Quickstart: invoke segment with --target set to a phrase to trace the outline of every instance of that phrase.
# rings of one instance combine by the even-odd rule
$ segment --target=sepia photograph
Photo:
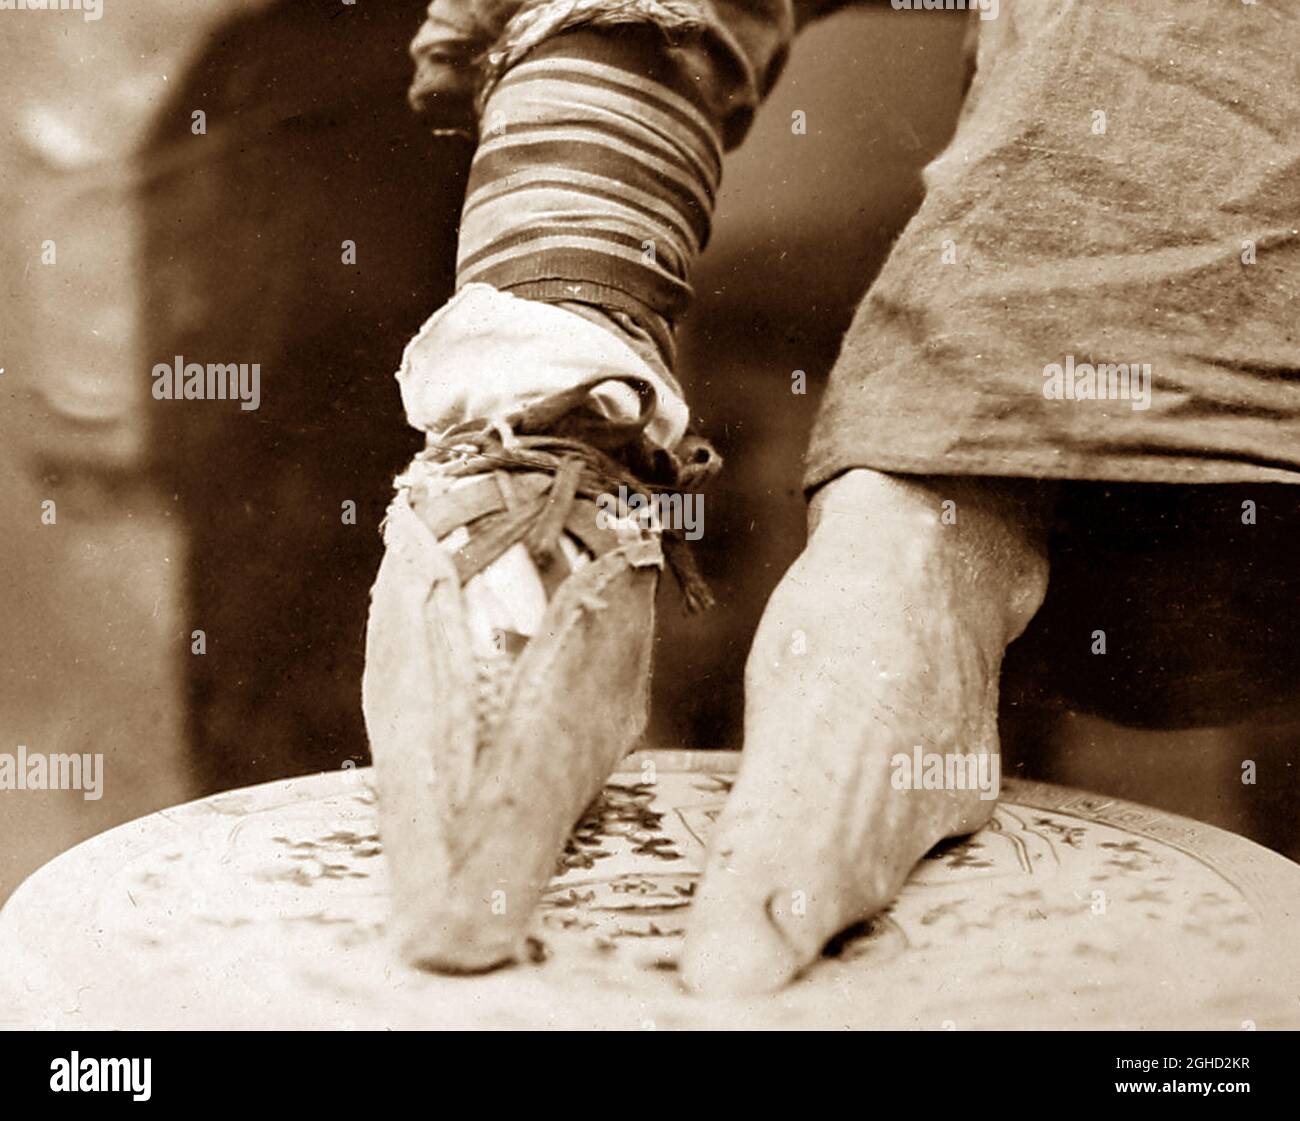
[[[1102,1103],[1124,1096],[1241,1097],[1287,1077],[1254,1033],[1300,1030],[1300,0],[0,0],[0,1025],[16,1045],[0,1066],[39,1094],[195,1101],[193,1031],[234,1064],[261,1062],[256,1034],[419,1031],[869,1031],[908,1078],[934,1078],[910,1032],[965,1032],[986,1065],[1023,1046],[1036,1078],[1078,1077]]]

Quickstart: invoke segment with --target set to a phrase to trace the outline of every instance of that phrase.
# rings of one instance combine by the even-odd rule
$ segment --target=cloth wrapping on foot
[[[564,309],[515,297],[484,284],[468,284],[427,321],[405,350],[398,378],[408,423],[425,432],[437,432],[473,418],[495,418],[604,374],[612,381],[593,390],[593,401],[611,420],[625,422],[637,416],[639,401],[618,378],[633,378],[655,389],[655,411],[645,430],[646,439],[660,448],[673,448],[682,438],[688,425],[688,410],[679,392],[633,350],[610,332]]]
[[[481,971],[519,956],[533,912],[573,824],[641,733],[647,720],[655,590],[664,559],[657,536],[633,534],[569,572],[549,600],[538,632],[509,663],[491,667],[473,654],[467,610],[454,553],[428,527],[437,514],[440,480],[414,469],[392,505],[385,524],[386,552],[372,594],[363,685],[365,716],[379,782],[381,828],[392,882],[394,928],[406,960],[443,971]],[[486,719],[482,689],[500,690]]]

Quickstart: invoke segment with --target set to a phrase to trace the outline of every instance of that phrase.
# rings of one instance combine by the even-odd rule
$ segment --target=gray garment
[[[927,195],[860,307],[844,342],[809,449],[806,482],[812,487],[853,466],[908,473],[993,475],[1138,482],[1300,482],[1300,3],[1241,4],[1210,0],[1161,4],[1128,0],[1004,0],[998,19],[982,22],[978,70],[954,141],[926,171]],[[1132,365],[1123,399],[1087,399],[1089,365]],[[1070,400],[1044,396],[1051,363],[1077,374]],[[1103,394],[1124,393],[1120,370],[1102,371]],[[1150,366],[1149,407],[1141,407],[1142,369]]]

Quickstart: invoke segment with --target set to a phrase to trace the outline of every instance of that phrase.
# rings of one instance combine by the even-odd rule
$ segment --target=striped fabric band
[[[627,317],[654,341],[666,366],[672,367],[672,322],[690,304],[690,268],[707,241],[721,173],[722,147],[717,127],[690,96],[690,82],[675,72],[660,39],[584,31],[561,35],[539,47],[500,81],[485,104],[461,225],[457,286],[478,282],[530,299],[586,304]]]

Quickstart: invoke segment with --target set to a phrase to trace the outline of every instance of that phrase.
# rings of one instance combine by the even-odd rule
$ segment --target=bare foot
[[[815,960],[831,936],[889,904],[917,862],[938,840],[971,832],[987,822],[996,803],[977,789],[901,789],[891,761],[919,746],[925,753],[997,753],[998,678],[1005,648],[1022,631],[1041,603],[1047,584],[1047,558],[1031,527],[1042,492],[1034,485],[972,479],[921,479],[856,470],[836,478],[815,496],[810,514],[811,540],[772,596],[756,636],[746,670],[746,739],[742,767],[713,841],[704,881],[692,909],[682,964],[685,983],[696,991],[722,995],[766,991],[783,985]]]

